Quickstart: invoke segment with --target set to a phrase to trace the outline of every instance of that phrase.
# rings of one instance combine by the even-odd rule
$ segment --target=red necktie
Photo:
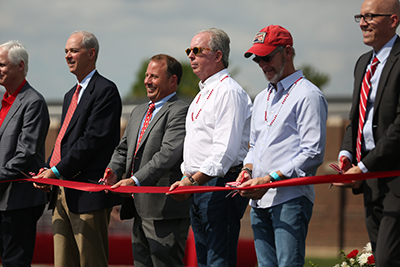
[[[82,86],[78,84],[75,93],[74,93],[66,115],[62,126],[56,140],[55,145],[50,163],[50,167],[52,167],[56,165],[60,162],[61,158],[61,151],[60,153],[61,142],[64,136],[72,117],[78,104],[79,92]]]
[[[372,62],[363,79],[362,84],[360,97],[359,108],[359,120],[357,137],[356,150],[356,154],[357,162],[361,162],[361,151],[362,139],[362,135],[364,124],[365,117],[366,113],[366,109],[367,101],[371,85],[371,77],[373,76],[377,66],[379,62],[379,61],[376,56]]]
[[[144,133],[148,126],[152,117],[153,112],[155,108],[155,104],[153,103],[151,103],[146,114],[144,122],[136,145],[133,161],[132,164],[131,173],[132,177],[133,176],[134,164],[137,151]]]

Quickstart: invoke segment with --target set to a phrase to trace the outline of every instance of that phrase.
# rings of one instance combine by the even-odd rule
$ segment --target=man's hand
[[[114,185],[117,181],[117,176],[111,168],[107,168],[104,173],[103,176],[104,184],[107,185]]]
[[[44,178],[57,179],[56,175],[54,173],[51,169],[42,169],[44,168],[40,169],[39,174],[36,176],[31,177],[34,179],[40,178]],[[34,187],[43,191],[47,193],[49,193],[52,186],[40,183],[33,183],[33,185]]]
[[[192,186],[192,185],[188,178],[185,178],[184,180],[178,181],[171,185],[169,192],[166,193],[166,195],[170,195],[171,197],[177,201],[183,201],[189,198],[193,194],[171,194],[170,192],[179,187],[180,186]]]
[[[236,180],[236,182],[244,183],[246,181],[250,180],[251,178],[250,174],[246,171],[244,171],[244,170],[240,172]]]
[[[125,178],[127,179],[122,179],[122,180],[112,185],[111,188],[113,189],[117,188],[121,186],[136,186],[136,185],[135,181],[131,178]],[[117,193],[123,197],[129,197],[133,196],[133,194],[123,193]],[[107,192],[108,192],[108,190],[104,190]],[[112,172],[114,173],[113,170]]]
[[[348,171],[352,166],[352,165],[349,158],[345,157],[346,156],[341,156],[340,158],[339,165],[340,169],[344,172]]]
[[[266,192],[267,192],[269,188],[256,188],[258,189],[240,190],[239,191],[240,195],[247,198],[255,200],[261,199]],[[261,185],[262,184],[269,183],[269,179],[267,175],[266,177],[260,177],[251,179],[245,182],[241,185],[237,187],[238,189],[249,186]]]
[[[362,185],[363,180],[352,180],[351,182],[347,183],[334,183],[332,184],[339,187],[343,187],[357,189]],[[357,166],[353,165],[352,167],[347,169],[344,173],[344,175],[349,174],[358,174],[362,173],[361,169]]]

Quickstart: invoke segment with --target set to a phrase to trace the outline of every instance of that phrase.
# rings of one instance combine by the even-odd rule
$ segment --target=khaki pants
[[[103,209],[81,214],[76,214],[69,211],[66,202],[64,188],[60,187],[58,190],[57,201],[54,209],[52,218],[54,246],[54,267],[104,267],[108,266],[108,227],[110,219],[110,215],[112,208]]]

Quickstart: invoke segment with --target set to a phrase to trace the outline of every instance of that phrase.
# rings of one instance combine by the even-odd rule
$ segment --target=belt
[[[239,173],[241,170],[243,166],[241,163],[240,165],[234,166],[229,169],[228,172],[235,173]]]

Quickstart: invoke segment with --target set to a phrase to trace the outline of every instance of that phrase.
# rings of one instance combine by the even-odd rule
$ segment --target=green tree
[[[322,72],[316,71],[318,70],[311,65],[309,64],[303,64],[298,68],[304,71],[303,72],[303,73],[306,78],[314,84],[322,91],[324,87],[328,84],[330,79],[328,74],[326,74]]]
[[[199,79],[193,72],[190,63],[183,63],[181,62],[183,70],[182,78],[177,90],[177,94],[182,98],[191,99],[197,94],[199,90],[198,87]],[[135,82],[132,84],[131,89],[129,93],[126,98],[126,100],[134,100],[146,98],[146,90],[144,84],[145,74],[149,61],[145,59],[141,64],[141,65],[136,74]]]

